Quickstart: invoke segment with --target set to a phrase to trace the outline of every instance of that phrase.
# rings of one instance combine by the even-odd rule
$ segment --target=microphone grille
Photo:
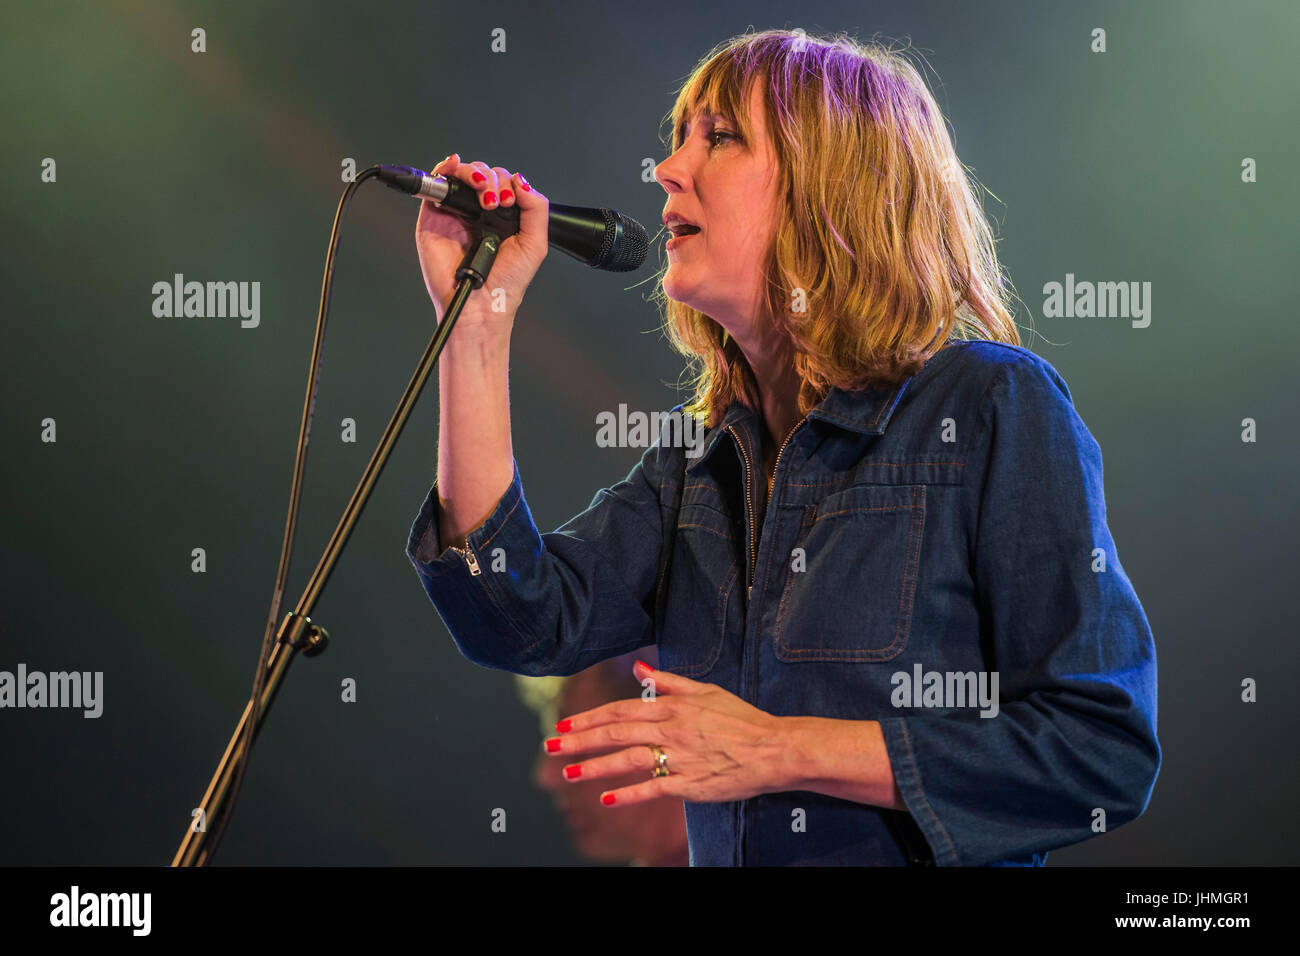
[[[638,221],[621,215],[611,209],[601,209],[606,223],[600,251],[593,266],[606,271],[621,272],[634,271],[641,266],[648,254],[649,242],[645,229]]]

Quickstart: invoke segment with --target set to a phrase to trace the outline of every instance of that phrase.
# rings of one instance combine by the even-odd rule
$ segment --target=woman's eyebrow
[[[701,120],[714,122],[727,119],[719,113],[701,112],[697,117]],[[691,117],[687,116],[683,121],[680,128],[681,136],[684,140],[688,136],[691,125]]]

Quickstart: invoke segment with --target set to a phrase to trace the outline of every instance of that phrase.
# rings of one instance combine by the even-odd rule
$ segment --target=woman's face
[[[747,108],[755,142],[742,142],[739,125],[724,117],[698,114],[688,117],[681,147],[656,167],[656,177],[668,194],[663,215],[676,215],[701,229],[690,237],[670,239],[667,248],[669,266],[663,280],[665,294],[715,319],[740,342],[753,339],[762,304],[761,266],[775,230],[777,169],[764,121],[761,83],[752,85]]]

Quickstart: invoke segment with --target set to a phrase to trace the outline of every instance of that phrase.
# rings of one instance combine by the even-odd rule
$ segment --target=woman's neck
[[[803,417],[798,409],[801,381],[793,363],[793,352],[787,341],[778,338],[772,333],[747,341],[736,340],[752,371],[757,387],[760,406],[759,411],[766,426],[765,446],[770,442],[776,449]],[[763,329],[771,330],[770,324],[764,324]]]

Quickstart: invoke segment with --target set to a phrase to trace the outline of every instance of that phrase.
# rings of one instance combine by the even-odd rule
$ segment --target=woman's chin
[[[670,300],[689,307],[698,309],[697,305],[691,300],[695,298],[693,287],[673,278],[671,266],[664,278],[662,285],[664,293]]]

